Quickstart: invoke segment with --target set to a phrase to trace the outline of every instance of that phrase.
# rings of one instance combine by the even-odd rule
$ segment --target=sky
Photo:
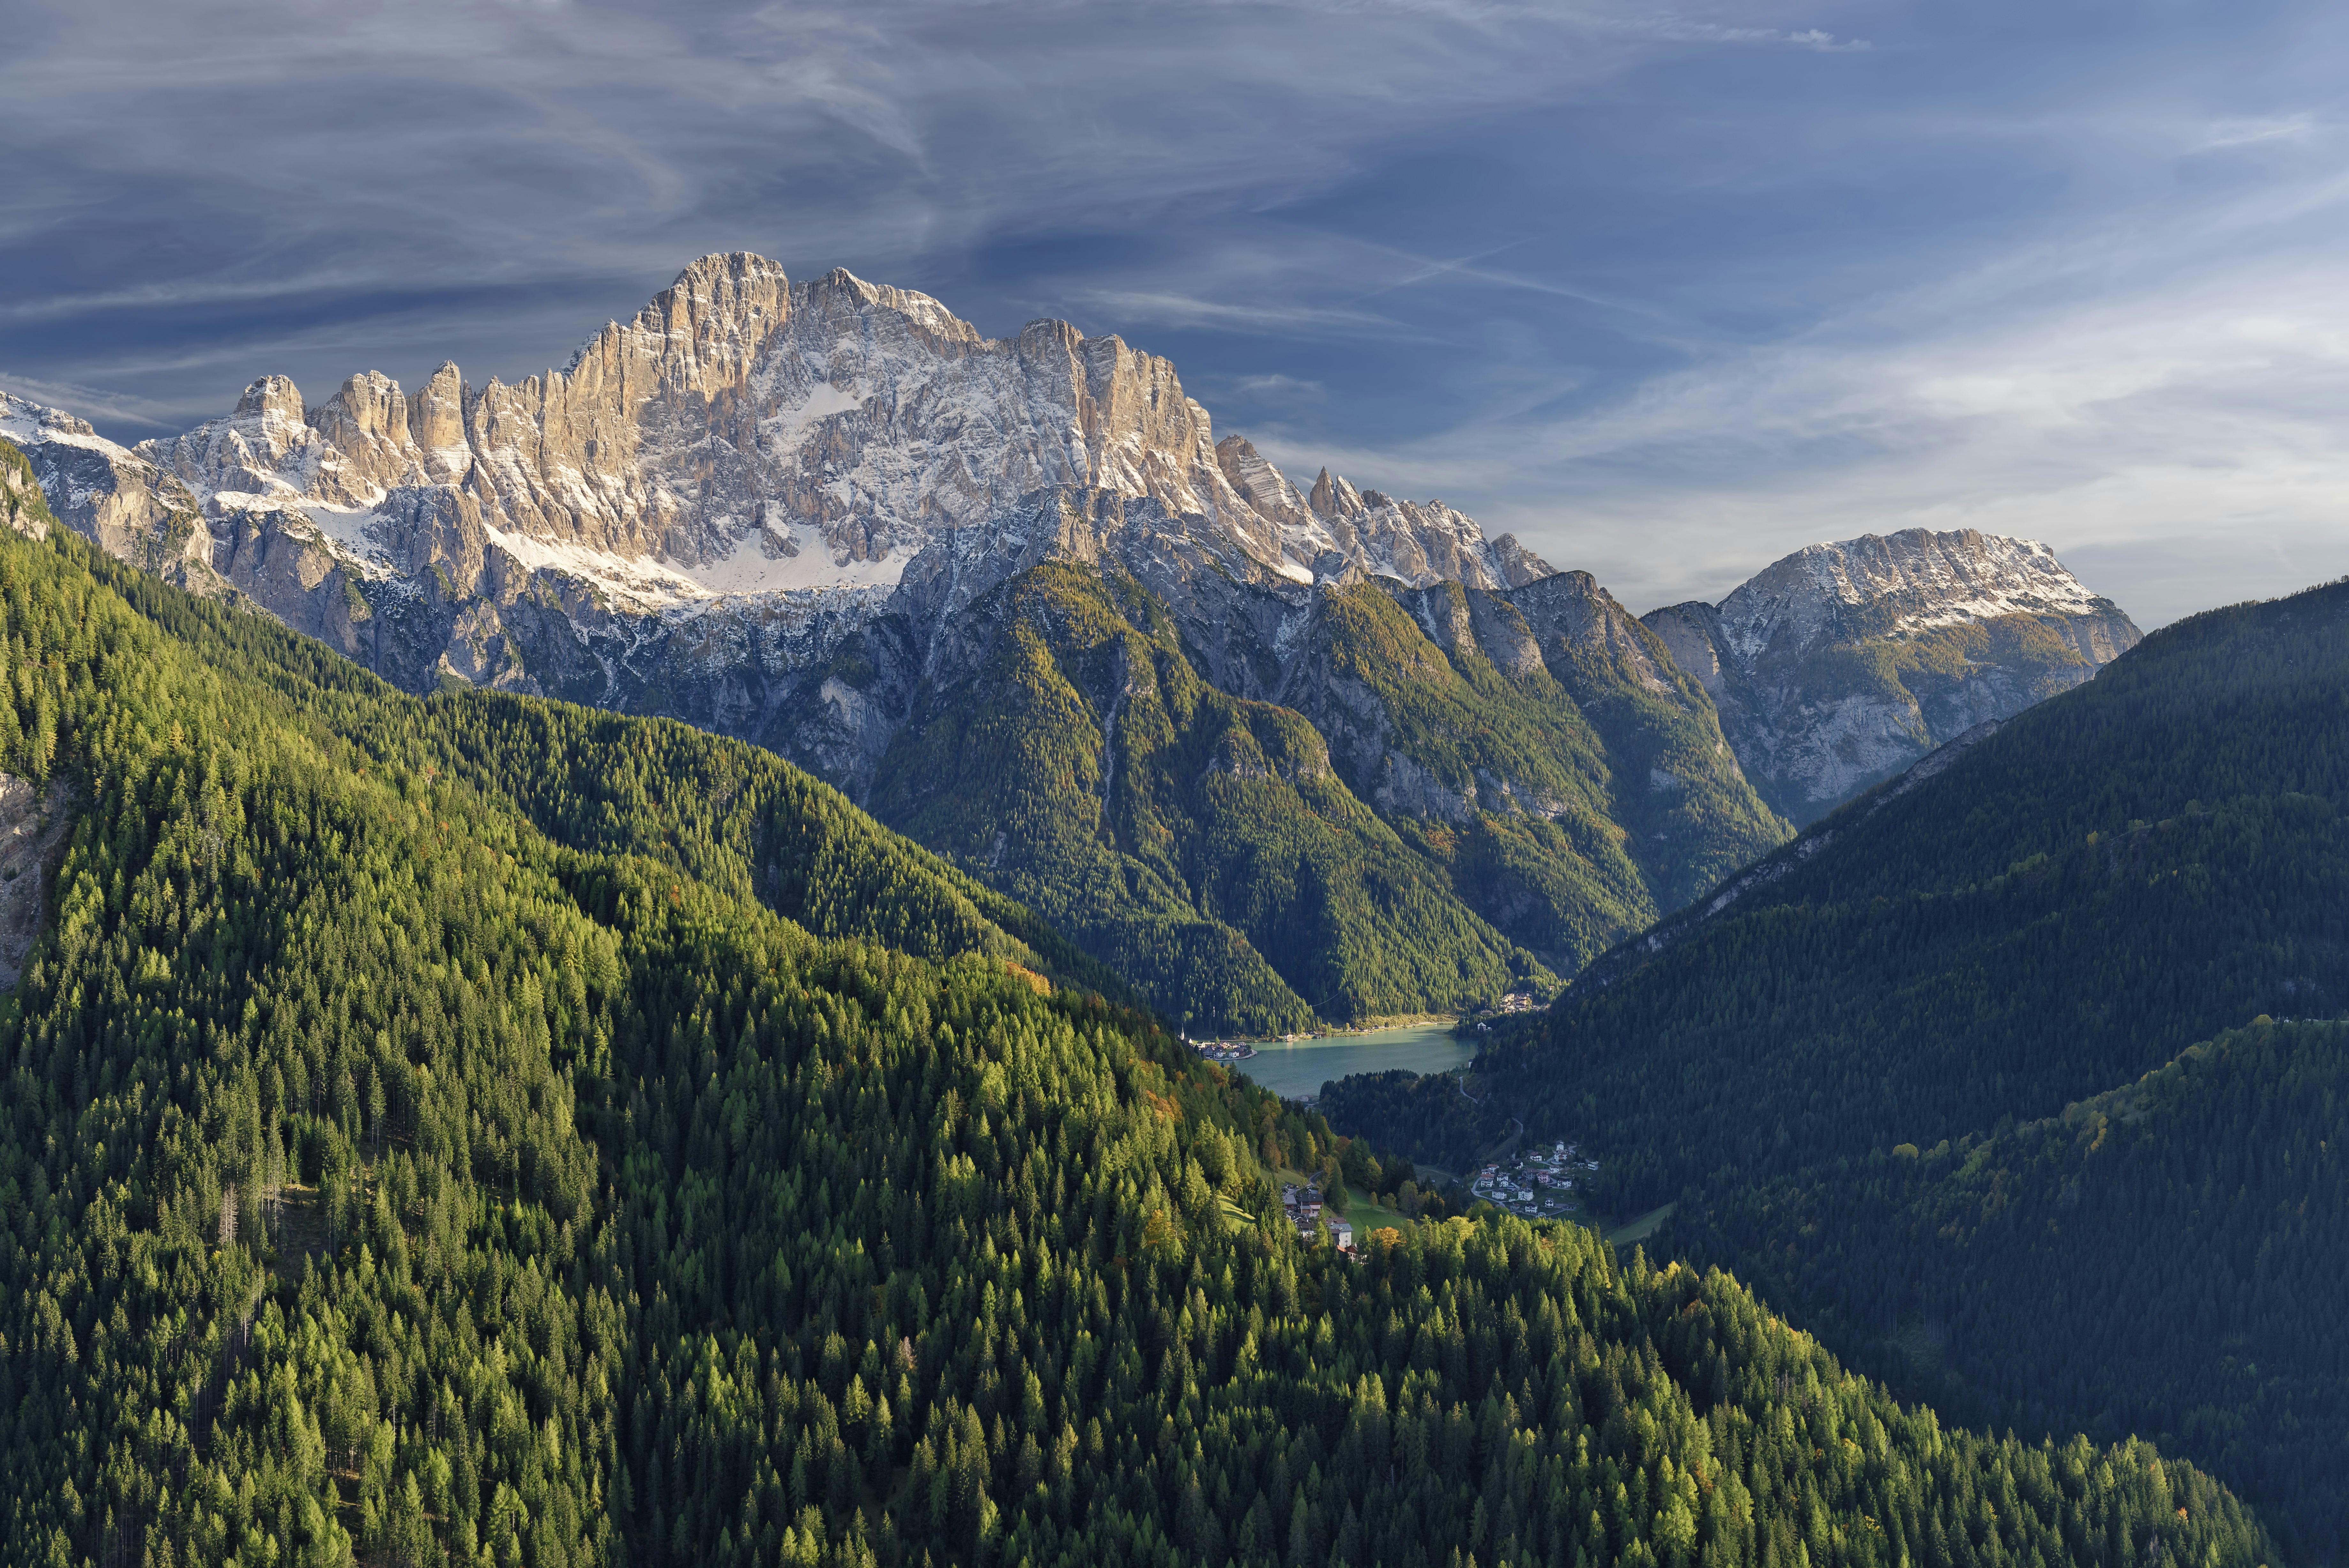
[[[1388,493],[1451,503],[1566,567],[1588,569],[1634,609],[1723,593],[1802,545],[1925,525],[2038,537],[2144,626],[2349,573],[2349,6],[2306,0],[1977,0],[1968,5],[1756,0],[1692,5],[1331,0],[1283,4],[579,4],[567,0],[19,1],[0,58],[0,384],[133,441],[219,414],[260,374],[291,374],[314,403],[366,368],[413,385],[450,358],[476,382],[556,367],[603,321],[627,317],[701,253],[753,249],[804,277],[834,268],[932,294],[992,337],[1050,316],[1172,358],[1191,394],[1305,484],[1322,465]]]

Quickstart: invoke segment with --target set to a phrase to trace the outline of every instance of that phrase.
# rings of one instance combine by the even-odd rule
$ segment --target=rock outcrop
[[[53,780],[46,792],[26,780],[0,772],[0,992],[15,988],[47,916],[48,887],[64,856],[67,842],[75,820],[71,785],[63,778]]]
[[[2088,678],[2138,640],[2140,632],[2117,606],[2083,587],[2044,544],[1965,532],[1911,531],[1808,547],[1773,564],[1716,606],[1693,601],[1652,611],[1644,619],[1714,700],[1724,732],[1764,800],[1793,822],[1806,823],[1985,721],[2001,720]]]

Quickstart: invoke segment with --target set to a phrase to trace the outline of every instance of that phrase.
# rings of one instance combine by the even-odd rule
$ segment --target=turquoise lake
[[[1475,1045],[1454,1034],[1451,1023],[1416,1025],[1296,1043],[1254,1042],[1257,1054],[1237,1067],[1251,1080],[1284,1096],[1299,1098],[1318,1095],[1323,1083],[1353,1075],[1401,1069],[1421,1074],[1447,1071],[1465,1064],[1475,1055]]]

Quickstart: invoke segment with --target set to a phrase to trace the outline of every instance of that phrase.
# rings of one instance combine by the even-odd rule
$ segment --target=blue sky
[[[222,411],[255,375],[290,373],[314,401],[367,367],[412,383],[451,357],[476,380],[543,369],[708,250],[757,249],[804,276],[833,266],[931,293],[993,335],[1051,315],[1173,357],[1193,395],[1307,482],[1324,462],[1366,485],[1451,503],[1603,581],[1635,608],[1721,592],[1802,544],[1919,524],[2041,537],[2144,623],[2349,574],[2349,9],[2310,3],[1523,5],[579,5],[558,0],[203,5],[79,0],[15,9],[0,91],[0,383],[135,439]]]

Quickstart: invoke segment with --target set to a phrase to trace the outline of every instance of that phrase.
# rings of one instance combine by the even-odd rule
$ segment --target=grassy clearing
[[[1628,1246],[1646,1241],[1670,1218],[1676,1207],[1672,1202],[1631,1220],[1621,1227],[1608,1233],[1608,1241],[1619,1246]]]
[[[1381,1228],[1392,1227],[1402,1231],[1423,1222],[1404,1215],[1389,1202],[1383,1203],[1367,1195],[1355,1195],[1346,1184],[1340,1182],[1336,1189],[1325,1195],[1325,1212],[1329,1211],[1328,1199],[1343,1194],[1343,1216],[1354,1228],[1358,1240]],[[1293,1183],[1302,1189],[1308,1179],[1304,1172],[1283,1168],[1271,1173],[1276,1193],[1282,1183]]]
[[[1345,1216],[1353,1226],[1358,1244],[1375,1230],[1390,1227],[1405,1231],[1423,1221],[1402,1214],[1399,1210],[1375,1203],[1366,1198],[1351,1200]]]

